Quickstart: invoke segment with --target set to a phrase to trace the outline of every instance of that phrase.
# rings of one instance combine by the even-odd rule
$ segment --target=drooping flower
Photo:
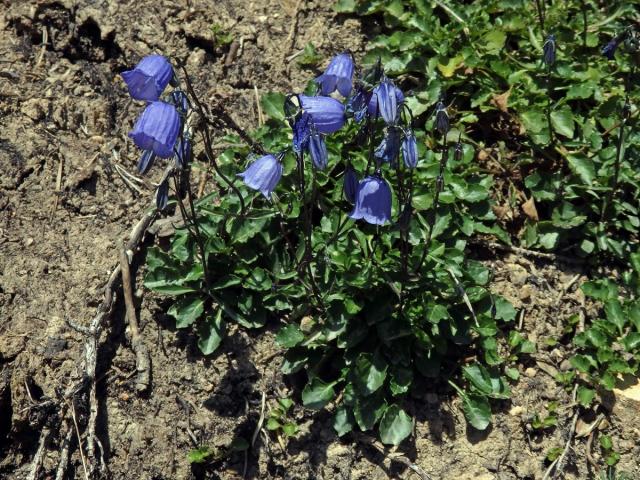
[[[334,98],[322,96],[312,96],[298,95],[303,112],[309,114],[314,127],[319,133],[330,134],[340,129],[344,124],[346,120],[345,112],[345,108],[343,104]]]
[[[328,95],[337,89],[343,97],[347,97],[351,91],[352,87],[352,79],[354,71],[354,63],[352,57],[349,53],[342,53],[333,57],[329,65],[323,74],[316,78],[315,81],[320,87],[322,95]]]
[[[145,57],[139,62],[133,70],[125,71],[121,75],[127,86],[131,97],[137,100],[154,101],[158,100],[160,96],[174,75],[173,69],[167,58],[161,55],[153,54]]]
[[[449,117],[445,106],[443,101],[439,101],[436,105],[436,115],[435,122],[436,128],[440,133],[442,135],[446,135],[449,129]]]
[[[350,163],[346,168],[344,176],[344,181],[343,188],[345,196],[350,203],[355,203],[356,195],[359,183],[357,174]]]
[[[302,113],[297,119],[293,125],[292,129],[293,131],[293,139],[292,143],[294,152],[299,153],[305,150],[308,146],[309,139],[311,134],[311,116],[307,113]]]
[[[243,179],[246,185],[252,189],[260,191],[267,199],[271,199],[271,195],[281,178],[283,171],[283,167],[281,161],[281,157],[277,158],[274,154],[267,154],[257,159],[243,172],[237,175]]]
[[[618,46],[619,46],[621,40],[621,36],[617,36],[608,42],[601,50],[602,55],[609,59],[609,60],[613,60]]]
[[[546,65],[550,66],[555,62],[556,56],[556,38],[554,34],[549,34],[546,39],[543,45],[543,61]]]
[[[418,161],[417,142],[416,138],[412,130],[405,131],[405,133],[401,148],[403,157],[404,163],[406,167],[411,169],[416,167]]]
[[[357,189],[354,209],[349,216],[354,219],[362,219],[371,224],[378,225],[382,225],[391,220],[391,211],[392,197],[391,190],[388,184],[378,173],[373,176],[369,176],[360,181]]]
[[[395,124],[398,117],[399,106],[404,102],[404,95],[402,91],[392,83],[393,82],[385,77],[379,85],[374,90],[368,105],[368,112],[371,117],[381,116],[387,124]]]
[[[172,156],[174,152],[174,147],[181,128],[181,122],[180,117],[176,109],[173,105],[159,101],[150,102],[136,122],[132,131],[128,134],[139,148],[152,151],[159,157],[164,158],[168,158]]]
[[[309,149],[312,160],[315,167],[320,170],[324,170],[328,163],[328,153],[326,145],[324,140],[321,134],[314,132],[309,139]]]
[[[154,152],[150,150],[144,150],[139,160],[137,165],[137,169],[140,174],[144,174],[150,169],[154,162],[156,156]]]
[[[385,135],[378,146],[376,148],[374,152],[374,157],[380,161],[389,163],[394,167],[396,159],[399,153],[401,141],[400,130],[396,127],[389,127],[386,131]]]

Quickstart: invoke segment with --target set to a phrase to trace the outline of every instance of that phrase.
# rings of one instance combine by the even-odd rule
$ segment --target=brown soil
[[[140,107],[129,100],[118,74],[147,53],[158,52],[185,62],[203,99],[224,103],[244,128],[256,126],[255,87],[286,92],[302,89],[315,73],[285,60],[312,41],[324,56],[346,49],[361,53],[372,26],[362,27],[357,19],[335,16],[329,2],[224,0],[101,2],[84,1],[3,1],[0,19],[0,411],[0,478],[26,479],[43,429],[60,425],[55,411],[45,401],[58,398],[69,384],[78,380],[83,337],[68,326],[67,320],[86,325],[95,314],[107,276],[118,260],[116,249],[151,200],[153,187],[148,180],[135,192],[124,183],[118,171],[134,172],[138,154],[126,135]],[[371,447],[368,437],[335,437],[329,412],[314,413],[295,406],[293,415],[301,430],[284,448],[272,437],[260,434],[249,453],[224,453],[235,438],[251,439],[258,422],[263,394],[268,408],[279,396],[301,393],[295,380],[281,376],[271,326],[264,331],[232,330],[220,351],[208,359],[200,356],[191,333],[175,330],[162,299],[139,288],[136,294],[143,337],[152,354],[152,387],[149,394],[140,398],[134,388],[135,358],[125,337],[124,308],[118,305],[102,338],[98,364],[99,436],[104,446],[110,478],[316,478],[329,479],[412,478],[412,469]],[[521,379],[513,388],[513,399],[499,406],[491,429],[481,433],[467,427],[456,399],[427,389],[412,400],[417,421],[414,438],[398,451],[435,479],[539,479],[544,475],[546,454],[554,447],[564,447],[572,415],[571,396],[552,379],[554,371],[567,369],[564,346],[546,347],[545,339],[560,338],[564,319],[589,308],[577,288],[584,276],[563,291],[577,272],[562,266],[497,254],[487,263],[495,273],[494,289],[524,311],[518,328],[538,344],[539,352],[520,361]],[[616,449],[622,454],[621,469],[640,479],[639,412],[615,406],[605,413]],[[565,468],[566,478],[585,479],[593,475],[585,456],[587,437],[574,439]],[[530,430],[530,420],[553,401],[559,402],[559,427],[542,432]],[[61,431],[52,434],[39,478],[54,478],[63,439]],[[189,465],[187,452],[203,444],[216,449],[220,459],[205,467]],[[239,47],[234,59],[230,47],[215,45],[209,28],[215,23],[232,33]],[[66,478],[84,478],[80,451],[75,447]],[[157,180],[162,170],[156,166],[149,178]],[[139,286],[144,271],[141,266],[136,273]],[[595,441],[592,456],[601,461]],[[75,412],[81,423],[87,412]],[[592,420],[585,412],[580,421]]]

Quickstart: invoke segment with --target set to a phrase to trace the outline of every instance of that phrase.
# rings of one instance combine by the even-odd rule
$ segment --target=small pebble
[[[532,378],[536,376],[537,372],[537,370],[531,367],[530,367],[526,369],[524,373],[527,377]]]

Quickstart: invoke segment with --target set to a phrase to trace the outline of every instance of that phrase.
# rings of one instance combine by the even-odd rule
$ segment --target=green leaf
[[[575,155],[569,154],[566,158],[570,168],[586,185],[591,185],[596,177],[596,172],[593,160],[584,155],[575,154]]]
[[[286,348],[290,348],[294,347],[299,344],[304,340],[304,335],[298,326],[293,324],[289,324],[284,327],[280,330],[276,336],[276,340],[279,345]]]
[[[479,430],[485,430],[491,422],[491,410],[488,400],[485,396],[465,393],[462,395],[463,409],[465,417],[469,423],[475,428]]]
[[[410,368],[406,368],[398,366],[392,368],[391,373],[391,377],[389,387],[393,395],[399,395],[408,391],[411,384],[413,380],[413,372]]]
[[[270,93],[263,94],[261,99],[261,103],[263,110],[267,115],[273,119],[280,121],[285,121],[284,104],[286,97],[284,94],[275,92],[268,92]]]
[[[297,62],[302,66],[314,66],[320,63],[323,57],[318,53],[313,43],[310,42],[306,44],[302,54],[298,58]]]
[[[383,395],[379,393],[365,397],[357,397],[354,407],[354,416],[361,430],[371,430],[381,417],[385,410],[387,405],[384,400]]]
[[[197,296],[186,296],[176,301],[169,309],[167,313],[176,319],[176,328],[186,328],[195,322],[204,312],[204,299]]]
[[[335,395],[334,386],[336,382],[328,383],[325,382],[318,377],[313,377],[307,384],[303,390],[302,397],[303,405],[312,409],[321,409],[333,399]]]
[[[340,437],[351,431],[352,431],[355,421],[351,412],[348,408],[344,406],[340,406],[336,411],[333,422],[333,426],[338,436]]]
[[[517,314],[516,310],[510,302],[501,296],[494,296],[495,313],[495,317],[504,321],[509,322],[514,320]]]
[[[388,366],[381,355],[374,355],[361,353],[357,358],[353,372],[353,382],[357,389],[365,395],[369,395],[379,389],[384,383],[386,376]]]
[[[574,124],[573,113],[569,107],[556,110],[551,113],[551,123],[555,131],[560,134],[570,139],[574,136]]]
[[[597,362],[590,356],[579,354],[571,358],[570,361],[571,365],[578,370],[583,373],[588,373],[591,368],[597,368]]]
[[[194,464],[204,463],[209,460],[209,458],[215,455],[216,450],[211,448],[207,446],[203,446],[196,449],[192,450],[188,453],[188,459],[190,463],[196,463]]]
[[[617,328],[620,334],[622,334],[626,323],[626,318],[621,305],[620,301],[616,299],[611,299],[605,303],[605,309],[606,315],[608,320],[614,324]]]
[[[546,119],[544,113],[540,110],[536,109],[532,109],[521,113],[520,117],[525,128],[529,132],[533,134],[541,133],[546,126]]]
[[[225,334],[225,323],[222,314],[222,309],[218,309],[218,311],[213,315],[210,314],[205,317],[205,320],[198,325],[198,346],[200,350],[204,355],[208,355],[214,352],[219,346]]]
[[[577,395],[576,397],[578,401],[581,405],[588,408],[595,397],[595,390],[587,388],[583,386],[579,386],[577,391]]]
[[[624,347],[627,352],[635,352],[640,346],[640,333],[636,332],[630,332],[623,338],[622,343]]]
[[[334,10],[339,13],[351,13],[356,11],[356,0],[338,0],[334,6]]]
[[[411,434],[413,425],[412,418],[396,405],[394,404],[387,408],[380,422],[379,431],[380,429],[380,438],[383,444],[397,446],[406,438]]]

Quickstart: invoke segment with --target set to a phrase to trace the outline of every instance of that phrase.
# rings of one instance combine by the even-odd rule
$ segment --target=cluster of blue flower
[[[380,119],[384,122],[384,136],[373,152],[376,167],[372,175],[366,175],[361,180],[351,164],[347,159],[344,174],[344,192],[347,199],[355,205],[350,217],[354,219],[362,219],[371,224],[382,225],[391,220],[392,196],[391,188],[382,175],[382,167],[384,163],[397,168],[400,152],[407,170],[415,168],[418,160],[417,142],[409,120],[401,124],[402,113],[405,108],[403,92],[375,66],[377,73],[365,75],[354,83],[355,66],[351,53],[341,53],[333,58],[324,73],[315,79],[318,90],[316,96],[292,95],[287,98],[290,125],[293,131],[292,148],[299,162],[303,161],[304,152],[308,152],[315,168],[322,170],[328,166],[328,153],[324,137],[341,129],[351,117],[358,123],[365,121],[369,127]],[[253,162],[240,176],[250,188],[260,191],[266,198],[270,198],[283,173],[282,159],[285,152],[264,155]],[[337,90],[346,99],[344,103],[330,96]]]
[[[186,120],[189,112],[189,102],[186,94],[178,88],[178,81],[173,68],[167,58],[161,55],[150,55],[143,58],[134,69],[122,73],[122,77],[126,84],[130,95],[133,99],[148,102],[129,135],[137,146],[143,150],[138,166],[138,171],[143,174],[147,172],[157,157],[162,158],[174,157],[177,169],[184,169],[190,161],[192,151],[189,130]],[[158,188],[156,199],[158,207],[163,210],[168,200],[168,183],[166,179]],[[175,87],[165,102],[159,99],[169,84]]]

